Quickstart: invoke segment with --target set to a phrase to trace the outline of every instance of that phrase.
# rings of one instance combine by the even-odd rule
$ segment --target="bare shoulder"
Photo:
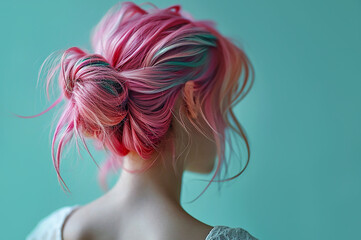
[[[89,233],[89,227],[94,220],[94,217],[98,217],[98,213],[95,206],[99,200],[98,199],[85,205],[80,206],[69,214],[65,220],[63,224],[62,232],[63,240],[90,240],[92,239]]]
[[[191,218],[188,223],[187,223],[183,225],[187,228],[181,228],[181,234],[183,238],[183,239],[196,240],[200,239],[201,240],[205,240],[206,238],[214,227],[205,223],[202,222],[192,217]]]
[[[175,218],[166,219],[167,222],[163,222],[159,225],[164,227],[165,231],[162,231],[160,235],[158,235],[156,239],[160,239],[165,240],[170,239],[177,240],[181,240],[185,239],[190,240],[205,240],[206,238],[214,227],[203,222],[195,218],[188,213],[184,211],[179,213],[180,214],[174,217]]]
[[[61,230],[63,238],[63,240],[80,240],[82,235],[84,223],[81,212],[82,212],[84,207],[82,206],[71,212],[64,221],[63,226]]]
[[[186,234],[188,235],[186,239],[195,240],[205,240],[207,236],[208,236],[210,232],[213,228],[212,226],[202,223],[200,223],[198,227],[197,225],[193,230],[192,232]],[[185,233],[184,234],[185,236]]]
[[[127,221],[121,220],[123,212],[115,209],[108,206],[100,205],[101,202],[94,202],[86,205],[82,206],[74,211],[69,215],[64,223],[63,230],[63,240],[91,240],[95,239],[100,240],[105,239],[109,240],[126,239],[130,237],[135,240],[140,239],[146,240],[147,239],[168,239],[181,240],[185,239],[190,240],[205,240],[208,235],[213,228],[213,226],[208,225],[194,218],[188,214],[173,215],[171,218],[159,217],[152,218],[144,217],[140,219],[126,217]],[[153,219],[157,219],[155,224]],[[163,226],[160,230],[159,226]]]

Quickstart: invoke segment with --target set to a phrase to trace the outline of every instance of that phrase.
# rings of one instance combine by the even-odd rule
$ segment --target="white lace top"
[[[65,221],[69,215],[81,205],[75,205],[73,206],[66,206],[58,209],[53,212],[41,220],[30,233],[26,238],[26,240],[63,240],[62,231],[63,226]],[[217,225],[210,231],[205,240],[259,240],[253,236],[245,230],[241,228],[233,228],[225,226]]]

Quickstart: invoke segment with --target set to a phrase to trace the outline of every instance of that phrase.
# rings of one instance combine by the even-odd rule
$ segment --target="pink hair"
[[[226,130],[233,130],[244,140],[248,154],[246,166],[235,176],[217,182],[227,181],[238,177],[247,167],[251,155],[247,137],[232,109],[249,91],[254,81],[254,70],[246,54],[229,39],[223,36],[214,28],[215,23],[211,21],[197,21],[188,13],[182,10],[179,4],[164,9],[160,9],[151,4],[154,8],[147,11],[132,2],[120,2],[109,10],[92,32],[91,41],[94,53],[89,53],[76,47],[72,47],[62,52],[59,61],[48,70],[46,80],[46,91],[49,99],[49,86],[59,69],[59,85],[62,91],[61,95],[49,108],[38,114],[30,117],[35,117],[43,114],[51,109],[63,99],[67,99],[65,107],[56,127],[52,142],[52,158],[59,179],[66,185],[60,175],[60,160],[63,147],[75,135],[81,139],[87,151],[94,160],[84,140],[84,136],[93,137],[97,145],[110,152],[99,174],[99,179],[102,186],[106,185],[106,176],[110,166],[122,166],[123,157],[131,151],[138,153],[143,159],[149,159],[153,152],[158,151],[159,142],[164,141],[173,117],[173,106],[179,93],[186,104],[186,116],[196,129],[206,135],[193,117],[197,115],[205,121],[213,131],[213,138],[216,143],[218,160],[216,171],[206,187],[196,199],[200,197],[219,173],[222,165],[225,164],[225,153]],[[40,73],[52,54],[43,63],[40,69]],[[54,151],[56,141],[58,141],[56,156]],[[188,82],[192,83],[187,88],[183,87]],[[173,152],[173,167],[176,160]],[[155,162],[151,162],[144,172]],[[174,138],[172,138],[173,150],[174,152]],[[240,79],[242,72],[245,76]],[[230,123],[233,119],[235,126]]]

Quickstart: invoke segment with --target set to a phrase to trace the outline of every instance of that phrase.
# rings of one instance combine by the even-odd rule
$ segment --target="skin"
[[[176,153],[179,158],[176,163],[180,174],[175,174],[171,162],[171,150],[168,144],[164,144],[162,154],[165,160],[163,165],[159,160],[143,174],[133,174],[123,170],[117,182],[106,194],[74,211],[64,224],[63,232],[64,240],[86,239],[109,240],[113,239],[150,240],[204,240],[213,227],[194,218],[183,209],[180,203],[182,176],[184,171],[190,171],[200,173],[209,173],[213,170],[216,154],[216,144],[200,133],[188,122],[184,122],[190,131],[192,140],[190,151],[183,151],[187,143],[187,136],[185,131],[177,120],[183,112],[174,111],[177,119],[173,118],[169,134],[176,134]],[[134,170],[144,167],[145,160],[136,153],[131,151],[124,160],[124,167]],[[178,98],[174,109],[178,109],[183,102]],[[157,157],[155,154],[153,159]]]

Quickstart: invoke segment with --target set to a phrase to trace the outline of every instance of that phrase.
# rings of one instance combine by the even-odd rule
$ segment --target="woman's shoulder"
[[[71,206],[65,206],[57,209],[50,213],[39,221],[29,234],[27,235],[26,240],[62,240],[62,228],[65,221],[68,216],[76,209],[81,205],[73,205]]]
[[[257,240],[259,239],[253,236],[249,233],[249,232],[242,228],[238,227],[232,228],[234,227],[225,226],[221,225],[217,225],[213,227],[213,228],[209,233],[205,240]]]

